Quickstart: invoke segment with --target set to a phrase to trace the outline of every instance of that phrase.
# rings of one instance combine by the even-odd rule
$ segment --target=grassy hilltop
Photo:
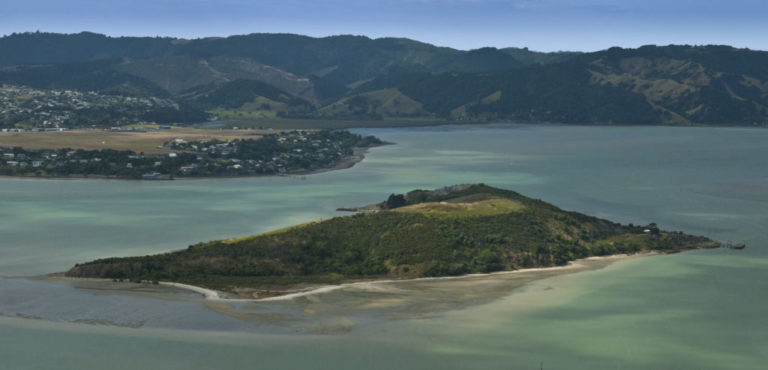
[[[408,278],[457,275],[560,265],[584,257],[648,251],[675,252],[688,249],[718,247],[718,243],[707,238],[660,230],[654,226],[627,226],[574,212],[565,211],[545,202],[525,197],[516,192],[480,185],[461,185],[430,191],[417,190],[404,195],[391,195],[387,201],[372,207],[380,210],[324,220],[243,238],[207,242],[190,246],[184,250],[150,256],[102,259],[77,265],[67,272],[68,276],[122,279],[175,281],[254,296],[311,283],[338,283],[346,281],[379,278]]]

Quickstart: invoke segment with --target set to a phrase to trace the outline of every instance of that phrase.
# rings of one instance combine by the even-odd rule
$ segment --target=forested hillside
[[[522,48],[486,48],[464,51],[398,38],[371,39],[363,36],[337,36],[318,38],[288,34],[258,34],[189,40],[169,38],[109,37],[91,33],[72,34],[22,33],[0,38],[0,83],[47,89],[93,90],[116,95],[171,97],[184,106],[204,108],[225,118],[239,118],[255,121],[282,118],[298,119],[377,120],[412,118],[475,122],[508,121],[536,123],[549,122],[572,124],[644,124],[768,126],[768,52],[722,46],[646,46],[636,49],[613,48],[591,53],[566,52],[542,53]]]
[[[118,279],[176,281],[236,292],[241,288],[273,289],[294,284],[340,282],[357,279],[441,276],[563,265],[578,258],[647,251],[675,252],[687,249],[719,247],[719,244],[706,238],[659,230],[655,223],[648,226],[627,226],[574,212],[564,211],[542,201],[525,197],[517,193],[480,184],[455,186],[433,191],[416,191],[403,195],[392,195],[380,205],[383,210],[324,220],[243,238],[208,242],[190,246],[185,250],[152,256],[102,259],[74,266],[66,275],[76,277],[96,277]]]

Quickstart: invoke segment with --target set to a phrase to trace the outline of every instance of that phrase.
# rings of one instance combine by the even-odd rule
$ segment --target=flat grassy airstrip
[[[202,129],[178,127],[174,126],[169,130],[155,130],[144,132],[118,132],[99,130],[75,130],[60,132],[34,132],[0,133],[0,146],[6,146],[21,147],[31,149],[58,149],[65,148],[91,150],[111,149],[118,150],[131,150],[135,152],[154,153],[167,153],[171,150],[159,148],[164,143],[177,138],[189,141],[193,141],[217,139],[221,140],[244,139],[255,139],[266,133],[275,133],[275,131],[257,130],[252,129],[240,130]]]

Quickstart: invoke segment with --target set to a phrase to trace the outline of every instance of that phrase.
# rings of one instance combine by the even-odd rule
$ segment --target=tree
[[[404,195],[402,194],[391,194],[388,198],[386,202],[386,208],[388,209],[392,209],[401,207],[406,205],[406,201]]]

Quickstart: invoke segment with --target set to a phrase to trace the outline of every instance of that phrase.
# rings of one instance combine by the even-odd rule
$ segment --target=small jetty
[[[728,242],[723,245],[723,247],[731,249],[742,250],[746,248],[746,244],[744,243],[735,243]]]
[[[280,173],[278,173],[277,176],[290,178],[300,180],[305,180],[308,178],[304,175],[295,175]]]

